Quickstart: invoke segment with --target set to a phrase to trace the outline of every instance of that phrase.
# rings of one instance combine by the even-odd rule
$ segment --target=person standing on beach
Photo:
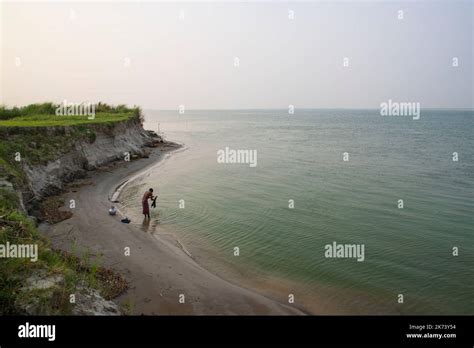
[[[144,193],[142,200],[143,214],[145,215],[145,219],[147,216],[150,220],[150,215],[149,208],[148,199],[153,199],[153,190],[151,187],[149,190]]]

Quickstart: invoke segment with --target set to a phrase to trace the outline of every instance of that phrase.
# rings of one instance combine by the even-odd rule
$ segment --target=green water
[[[126,189],[126,205],[134,221],[141,221],[140,198],[147,187],[154,187],[159,192],[159,208],[152,211],[158,233],[162,230],[173,230],[192,249],[193,241],[200,242],[212,251],[216,259],[228,262],[245,273],[250,271],[298,283],[297,291],[310,293],[317,289],[326,289],[327,300],[338,303],[350,313],[474,314],[474,114],[467,111],[422,110],[421,119],[416,121],[406,117],[381,117],[377,110],[299,110],[293,116],[284,111],[188,111],[181,115],[176,111],[146,111],[146,128],[160,131],[170,140],[185,143],[186,150],[173,155],[158,167]],[[217,150],[226,148],[257,150],[257,166],[253,169],[247,164],[217,164]],[[364,244],[365,260],[325,258],[324,246],[333,243]],[[404,294],[404,304],[397,304],[397,294]],[[453,152],[459,152],[459,162],[452,161]],[[404,209],[398,209],[398,199],[404,199]],[[452,256],[453,247],[459,247],[459,256]],[[290,198],[295,201],[294,210],[288,207]],[[343,161],[343,152],[349,153],[349,161]],[[233,254],[236,245],[240,250],[240,257]],[[184,209],[179,208],[179,200],[184,200]]]

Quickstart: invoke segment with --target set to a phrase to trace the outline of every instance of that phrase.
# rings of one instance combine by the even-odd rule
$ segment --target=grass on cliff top
[[[94,126],[100,126],[103,132],[111,131],[119,122],[134,118],[143,121],[141,111],[139,107],[130,108],[124,105],[113,106],[102,103],[94,104],[95,114],[93,118],[86,116],[68,116],[55,115],[60,107],[63,114],[68,114],[69,108],[59,104],[45,103],[9,108],[0,105],[0,177],[7,175],[13,176],[18,183],[23,175],[18,158],[21,154],[21,160],[33,165],[44,163],[55,159],[61,154],[70,151],[78,141],[85,140],[94,143],[97,130]],[[92,111],[91,107],[81,110],[84,111]],[[72,127],[68,131],[63,127]]]
[[[128,113],[96,113],[94,118],[89,119],[88,116],[67,116],[45,115],[35,115],[21,116],[6,120],[0,120],[0,126],[7,127],[42,127],[65,126],[70,126],[90,124],[98,124],[122,121],[124,121],[135,116],[130,112]]]
[[[33,104],[22,107],[16,107],[8,108],[4,106],[0,106],[0,127],[41,127],[68,126],[110,123],[122,121],[135,117],[141,117],[141,111],[139,107],[130,108],[124,105],[112,106],[102,103],[95,104],[93,107],[94,111],[94,115],[90,116],[92,107],[79,109],[78,107],[49,103],[43,103],[41,104]],[[56,115],[59,108],[61,111],[60,115]]]
[[[92,124],[114,123],[113,122],[125,121],[135,116],[132,112],[124,113],[109,113],[101,112],[95,114],[94,118],[88,118],[88,116],[67,116],[45,115],[32,115],[15,117],[8,120],[0,120],[0,127],[45,127],[68,126]]]

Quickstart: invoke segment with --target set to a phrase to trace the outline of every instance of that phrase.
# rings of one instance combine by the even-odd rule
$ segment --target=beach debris
[[[61,210],[64,209],[64,199],[55,195],[44,200],[40,205],[40,211],[41,215],[45,218],[45,220],[51,224],[55,224],[61,221],[68,219],[73,215],[71,211]]]
[[[129,287],[128,283],[122,275],[108,268],[100,267],[97,272],[96,276],[100,284],[100,293],[106,300],[110,300],[115,298],[119,296],[125,292]]]
[[[117,210],[114,206],[110,206],[112,207],[108,210],[110,216],[111,215],[116,215],[117,211]]]
[[[127,223],[127,224],[131,222],[131,220],[126,217],[122,219],[121,220],[122,223]]]

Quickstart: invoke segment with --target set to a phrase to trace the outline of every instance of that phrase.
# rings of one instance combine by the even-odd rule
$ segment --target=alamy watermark
[[[23,325],[19,325],[18,330],[18,338],[46,338],[50,341],[55,341],[55,336],[56,338],[55,332],[56,332],[54,324],[50,325],[43,325],[31,324],[27,322]]]
[[[55,112],[57,116],[87,116],[88,119],[95,119],[95,104],[91,103],[71,103],[64,99],[63,103],[58,105]]]
[[[332,242],[334,243],[325,245],[325,252],[324,254],[326,258],[356,258],[359,263],[365,260],[365,244],[339,244],[335,241]]]
[[[0,244],[0,258],[29,258],[32,262],[36,262],[38,259],[38,244],[11,244],[7,240],[6,244]]]
[[[413,120],[420,120],[420,102],[395,102],[390,99],[386,102],[382,102],[380,105],[380,116],[412,116]]]
[[[247,164],[251,167],[257,167],[257,150],[241,149],[230,149],[229,147],[225,147],[225,149],[219,149],[217,152],[217,163],[222,164]]]

